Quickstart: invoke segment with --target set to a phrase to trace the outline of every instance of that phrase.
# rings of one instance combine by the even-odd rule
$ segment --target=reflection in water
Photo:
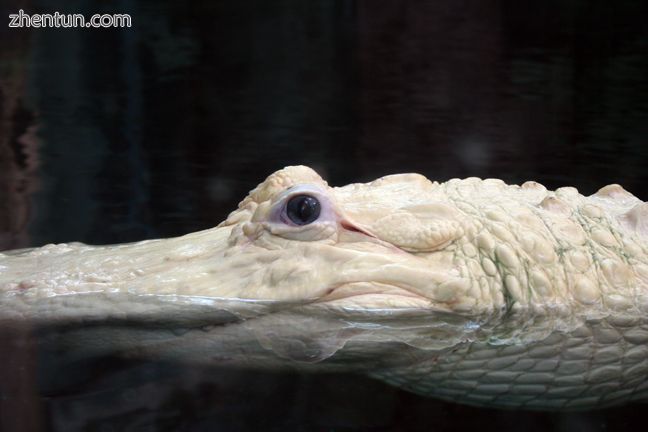
[[[648,56],[648,32],[645,27],[648,3],[638,0],[620,3],[586,2],[369,1],[257,2],[119,2],[119,11],[134,16],[131,30],[0,30],[0,249],[69,241],[113,243],[180,234],[216,225],[264,176],[287,164],[308,163],[338,185],[396,172],[418,171],[436,180],[469,176],[498,177],[517,184],[532,178],[551,187],[574,185],[587,194],[608,183],[618,183],[648,201]],[[474,409],[432,401],[358,378],[216,372],[179,365],[143,365],[112,358],[74,369],[84,379],[64,394],[50,394],[43,412],[53,430],[94,429],[105,423],[116,429],[139,426],[164,429],[257,428],[382,428],[389,431],[434,423],[439,429],[482,424],[486,416],[493,427],[510,428],[513,418],[526,420],[529,429],[611,425],[638,419],[630,408],[592,415],[528,415]],[[112,12],[115,6],[88,0],[76,3],[75,10],[83,13]],[[33,12],[61,9],[53,0],[35,0]],[[34,353],[28,342],[24,351],[14,351],[15,366],[26,362]],[[40,362],[41,373],[57,374]]]

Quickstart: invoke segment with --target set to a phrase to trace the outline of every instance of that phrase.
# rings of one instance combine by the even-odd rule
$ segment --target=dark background
[[[496,177],[515,184],[534,179],[551,188],[570,185],[589,195],[608,183],[619,183],[643,200],[648,200],[648,7],[647,1],[560,0],[328,1],[257,1],[201,2],[0,0],[0,22],[21,8],[27,13],[130,13],[131,29],[11,29],[0,23],[0,250],[70,241],[103,244],[177,235],[217,225],[251,189],[270,173],[288,164],[310,164],[334,185],[370,180],[386,174],[415,171],[435,180],[469,176]],[[4,353],[7,377],[16,371],[13,396],[0,402],[0,427],[51,430],[386,430],[597,430],[644,429],[648,418],[642,405],[578,414],[530,413],[469,408],[415,396],[367,379],[347,376],[286,375],[217,371],[181,365],[133,364],[110,358],[65,393],[49,393],[38,386],[33,346],[22,353]]]

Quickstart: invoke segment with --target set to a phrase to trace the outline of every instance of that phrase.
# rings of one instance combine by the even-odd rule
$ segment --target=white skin
[[[511,187],[498,180],[465,179],[439,184],[416,174],[389,176],[370,183],[331,188],[309,167],[289,167],[268,177],[216,228],[176,238],[113,246],[55,245],[0,256],[0,321],[8,325],[28,321],[42,326],[92,320],[107,323],[95,329],[80,328],[66,335],[66,343],[80,350],[136,349],[137,355],[177,358],[261,367],[301,367],[309,369],[360,370],[420,393],[482,405],[542,408],[575,408],[613,404],[642,397],[648,370],[648,352],[641,354],[648,337],[648,252],[647,205],[616,185],[608,186],[592,197],[584,197],[571,187],[551,192],[535,182]],[[595,347],[572,365],[567,377],[582,373],[591,378],[580,384],[561,379],[559,366],[569,363],[569,344]],[[319,215],[306,223],[288,212],[290,202],[306,196],[318,203]],[[624,366],[612,371],[603,360],[597,368],[597,355],[606,349],[617,352]],[[519,377],[535,373],[528,360],[548,368],[555,362],[554,372],[536,376],[531,384]],[[603,381],[617,384],[588,398],[581,395]],[[182,334],[159,330],[173,327],[209,329]],[[498,364],[487,362],[499,357],[512,360]],[[125,327],[109,324],[121,320],[131,324]]]

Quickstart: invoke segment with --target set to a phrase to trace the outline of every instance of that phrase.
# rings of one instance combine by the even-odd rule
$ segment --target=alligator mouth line
[[[345,309],[355,309],[368,311],[368,312],[388,309],[392,310],[409,309],[429,309],[431,306],[431,301],[427,298],[409,290],[392,285],[377,283],[370,283],[357,282],[353,283],[346,283],[329,289],[325,295],[313,302],[313,304],[325,304],[328,306],[338,306]]]

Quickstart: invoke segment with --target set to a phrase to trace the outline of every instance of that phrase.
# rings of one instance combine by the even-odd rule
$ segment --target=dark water
[[[114,243],[177,235],[214,226],[266,175],[288,164],[310,164],[335,185],[413,170],[437,180],[467,176],[496,177],[515,183],[536,179],[551,188],[569,184],[588,194],[609,183],[619,183],[643,200],[648,200],[648,4],[643,1],[399,1],[261,1],[201,2],[4,0],[0,5],[0,20],[21,8],[30,13],[131,13],[132,29],[10,29],[0,24],[0,250],[55,242]],[[466,428],[509,430],[610,430],[646,428],[645,405],[579,414],[531,413],[470,408],[418,397],[367,379],[345,376],[278,375],[244,372],[225,372],[182,365],[134,364],[111,358],[89,370],[53,371],[38,363],[34,347],[27,343],[22,351],[0,353],[1,384],[0,417],[2,430],[416,430],[460,430]],[[39,386],[39,373],[57,374],[76,383],[65,393],[49,393]]]

